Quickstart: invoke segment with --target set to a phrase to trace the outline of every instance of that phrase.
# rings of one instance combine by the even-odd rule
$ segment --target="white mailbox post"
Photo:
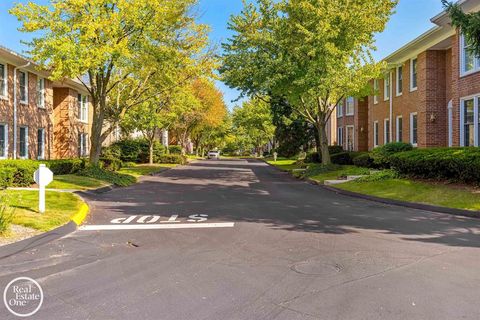
[[[45,210],[45,188],[48,184],[52,182],[53,178],[53,174],[51,170],[44,165],[46,164],[40,164],[39,169],[35,171],[34,176],[34,181],[38,184],[39,188],[39,212],[44,214]]]

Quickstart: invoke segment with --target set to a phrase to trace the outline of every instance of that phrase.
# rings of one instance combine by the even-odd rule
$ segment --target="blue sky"
[[[441,11],[442,9],[440,0],[400,0],[395,13],[392,17],[384,33],[377,35],[377,44],[378,50],[375,55],[376,59],[381,59],[432,27],[429,19]],[[200,4],[199,10],[200,16],[200,21],[210,25],[212,30],[210,35],[213,43],[219,44],[230,36],[227,26],[230,15],[240,13],[242,6],[241,0],[199,0]],[[1,0],[0,9],[0,44],[16,51],[21,52],[25,49],[25,45],[21,44],[21,40],[29,40],[29,36],[18,32],[17,29],[19,25],[16,19],[8,14],[8,9],[12,7],[14,3],[19,2],[25,3],[29,1],[23,0]],[[224,92],[225,100],[231,108],[235,103],[234,100],[238,97],[238,93],[234,90],[230,89],[221,83],[218,83],[218,87]],[[48,0],[36,0],[33,2],[42,3],[48,3]]]

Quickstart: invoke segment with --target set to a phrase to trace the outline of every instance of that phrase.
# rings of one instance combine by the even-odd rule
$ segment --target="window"
[[[417,62],[418,62],[417,58],[415,58],[410,60],[410,91],[414,91],[417,90]]]
[[[20,97],[20,102],[26,104],[28,103],[28,76],[26,72],[19,71],[19,77]]]
[[[340,102],[339,103],[337,107],[337,117],[342,117],[343,115],[343,100]]]
[[[374,104],[378,104],[378,98],[379,84],[378,79],[375,79],[374,82]]]
[[[28,158],[28,127],[20,127],[20,147],[19,154],[20,158]]]
[[[384,80],[384,100],[386,101],[390,99],[390,75],[388,75]]]
[[[384,122],[384,144],[390,143],[390,121],[389,119],[385,119]]]
[[[398,142],[402,142],[403,140],[403,117],[401,116],[397,116],[396,121],[396,141]]]
[[[8,84],[7,65],[5,64],[1,64],[0,62],[0,97],[6,98],[8,94],[8,90],[7,89]]]
[[[338,131],[337,141],[338,145],[343,146],[343,129],[344,128],[340,127],[336,130]]]
[[[480,144],[480,94],[475,97],[461,100],[461,104],[460,121],[461,124],[460,129],[460,142],[461,146],[473,146],[478,147]]]
[[[403,91],[403,66],[398,66],[396,72],[396,95],[398,96],[402,95]]]
[[[8,126],[5,124],[0,124],[0,158],[7,158],[8,152]]]
[[[41,108],[45,108],[45,81],[43,78],[39,78],[37,82],[37,107]]]
[[[410,116],[410,142],[413,146],[417,146],[418,140],[417,128],[418,129],[417,113],[411,113]]]
[[[83,122],[88,122],[88,101],[87,96],[86,96],[79,94],[78,93],[77,101],[78,105],[78,109],[79,119]]]
[[[378,121],[375,121],[374,124],[374,147],[377,147],[379,144],[379,128]]]
[[[42,128],[41,128],[37,130],[37,153],[38,159],[44,159],[45,149],[45,130]]]
[[[79,157],[86,157],[88,154],[88,150],[87,146],[88,136],[86,133],[80,133],[78,137],[78,151]]]
[[[354,115],[355,101],[353,97],[348,97],[346,101],[346,115],[349,116]]]
[[[475,57],[473,52],[472,52],[470,44],[469,45],[463,35],[460,40],[461,52],[460,56],[461,74],[464,75],[478,71],[480,70],[480,59],[479,57]]]

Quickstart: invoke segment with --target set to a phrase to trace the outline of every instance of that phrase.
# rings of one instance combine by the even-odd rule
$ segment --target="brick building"
[[[91,117],[93,113],[89,97],[84,87],[79,83],[70,79],[60,82],[55,82],[48,79],[49,73],[40,70],[32,61],[4,47],[0,47],[0,159],[48,159],[71,158],[88,155],[88,142],[92,121]]]
[[[390,55],[384,59],[389,67],[383,78],[371,81],[377,95],[368,97],[368,149],[394,141],[410,142],[417,147],[480,146],[479,106],[480,94],[480,59],[472,56],[460,32],[451,27],[448,15],[444,12],[431,19],[436,26]],[[465,12],[475,12],[480,10],[480,0],[464,0],[459,2]]]

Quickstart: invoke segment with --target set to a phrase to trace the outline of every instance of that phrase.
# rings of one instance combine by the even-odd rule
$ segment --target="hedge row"
[[[102,159],[106,160],[105,168],[108,168],[111,164],[116,165],[113,161],[113,159],[117,159],[123,162],[148,163],[150,154],[149,145],[146,139],[123,139],[125,140],[118,141],[107,147],[102,149]],[[166,149],[159,141],[155,141],[153,147],[153,159],[154,163],[166,163],[162,161],[167,154]],[[181,146],[173,145],[168,147],[170,155],[181,155]]]
[[[390,156],[390,166],[399,173],[403,175],[419,178],[447,180],[458,182],[480,184],[480,149],[471,147],[469,148],[442,148],[420,149],[404,152],[397,153]]]

